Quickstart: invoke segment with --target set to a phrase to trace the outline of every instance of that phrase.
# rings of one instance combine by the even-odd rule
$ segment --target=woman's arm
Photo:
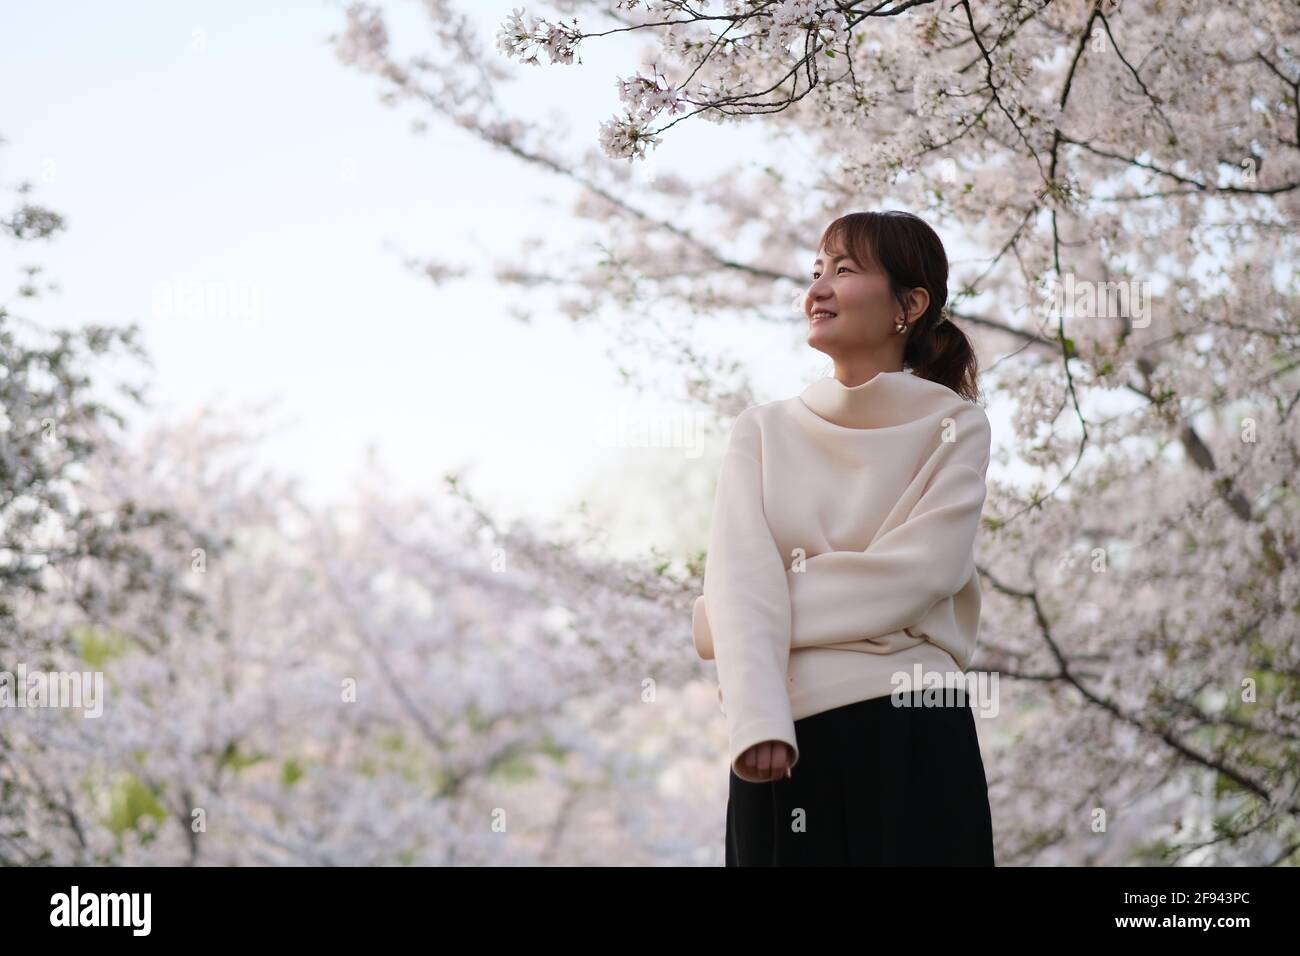
[[[990,428],[982,412],[958,423],[953,442],[941,442],[922,473],[930,482],[902,523],[882,534],[864,552],[834,551],[807,558],[802,571],[790,570],[787,575],[792,607],[791,647],[869,640],[919,624],[931,607],[960,590],[974,573],[974,542],[987,490],[986,477],[990,448]]]
[[[923,483],[922,494],[903,520],[878,538],[864,551],[831,551],[805,559],[803,569],[786,572],[792,615],[790,642],[791,648],[868,640],[918,625],[937,602],[958,592],[974,573],[973,560],[974,540],[987,491],[986,480],[992,433],[983,410],[977,413],[969,412],[955,426],[952,441],[940,443],[914,481]],[[707,659],[714,653],[712,619],[704,602],[697,600],[693,615],[693,632],[698,654]]]
[[[708,608],[715,656],[729,730],[729,751],[732,768],[743,779],[751,779],[739,771],[739,757],[753,745],[767,741],[784,741],[795,751],[790,766],[797,764],[799,756],[787,686],[787,666],[790,649],[791,607],[785,566],[763,511],[760,435],[755,418],[748,409],[736,418],[722,462],[715,498],[703,583],[703,600]]]

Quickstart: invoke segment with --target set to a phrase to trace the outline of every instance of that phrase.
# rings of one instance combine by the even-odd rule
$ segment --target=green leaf
[[[304,774],[303,768],[296,759],[290,759],[282,765],[281,781],[284,786],[289,787],[296,783]]]
[[[167,814],[156,798],[155,794],[135,776],[128,774],[111,791],[109,802],[109,812],[104,824],[116,835],[120,837],[126,830],[135,828],[141,818],[147,815],[152,816],[161,821],[167,818]]]

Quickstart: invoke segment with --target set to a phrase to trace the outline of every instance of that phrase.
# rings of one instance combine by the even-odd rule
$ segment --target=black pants
[[[949,706],[920,706],[921,692],[915,693],[912,707],[895,707],[890,696],[866,700],[815,714],[794,722],[801,757],[790,778],[764,783],[748,783],[731,772],[726,818],[726,866],[877,865],[994,865],[991,817],[986,779],[971,707],[960,693]]]

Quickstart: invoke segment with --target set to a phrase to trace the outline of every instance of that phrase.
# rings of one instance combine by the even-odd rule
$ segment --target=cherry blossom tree
[[[517,10],[488,38],[448,0],[427,0],[435,49],[399,61],[379,9],[353,4],[335,46],[343,62],[384,78],[386,103],[408,101],[576,190],[572,219],[590,228],[598,253],[521,242],[497,279],[549,291],[559,312],[616,332],[615,358],[634,352],[654,360],[627,379],[726,419],[758,399],[745,366],[702,345],[701,321],[793,322],[816,238],[829,218],[854,208],[910,207],[958,240],[951,310],[982,348],[985,388],[1010,406],[977,553],[985,598],[978,668],[1005,677],[999,717],[981,722],[1001,862],[1295,863],[1297,839],[1297,586],[1295,228],[1300,171],[1300,15],[1287,3],[561,2],[552,19]],[[102,671],[108,688],[103,716],[0,707],[0,862],[186,864],[720,863],[726,767],[712,669],[693,657],[689,618],[705,557],[695,546],[615,560],[596,525],[570,531],[497,521],[456,475],[440,498],[397,500],[377,468],[336,509],[307,508],[293,483],[249,464],[264,414],[182,420],[130,438],[90,385],[97,356],[135,343],[129,330],[44,331],[23,317],[49,284],[29,265],[0,314],[0,665]],[[646,67],[614,80],[618,111],[575,135],[552,120],[510,114],[498,89],[544,64],[579,66],[584,43],[644,38]],[[714,177],[663,167],[649,182],[635,172],[687,121],[762,124],[772,155]],[[0,231],[21,249],[55,236],[65,224],[20,188]],[[453,264],[411,260],[435,282],[459,271]],[[716,474],[708,456],[689,467]]]
[[[171,585],[191,602],[164,610],[162,599],[81,608],[82,591],[126,593],[109,562],[84,560],[77,581],[55,575],[21,616],[26,626],[6,639],[4,661],[74,672],[94,667],[107,677],[102,716],[90,718],[70,709],[1,709],[5,804],[0,805],[0,846],[8,863],[139,865],[510,865],[712,863],[720,821],[697,809],[698,794],[716,786],[708,731],[722,732],[715,699],[669,642],[646,643],[641,634],[669,632],[678,612],[663,601],[659,576],[638,566],[610,579],[608,561],[583,558],[581,544],[498,525],[464,496],[396,501],[381,471],[359,484],[352,504],[317,513],[300,502],[295,484],[250,466],[265,412],[211,413],[159,426],[123,445],[100,442],[73,488],[86,514],[108,515],[122,490],[167,509],[172,522],[135,532],[131,543],[175,575]],[[566,587],[514,567],[546,566]],[[549,595],[562,591],[571,598],[562,608]]]
[[[638,635],[669,632],[680,609],[664,602],[661,576],[640,566],[610,579],[608,559],[583,558],[581,541],[563,550],[556,535],[499,527],[467,497],[396,501],[377,471],[340,507],[316,511],[303,504],[294,484],[250,462],[266,429],[277,427],[264,409],[212,412],[131,433],[129,416],[103,401],[98,362],[116,346],[146,359],[133,327],[51,331],[0,307],[0,676],[0,863],[64,865],[501,864],[712,862],[722,821],[694,811],[697,794],[714,786],[708,728],[721,732],[715,699],[669,642],[645,643]],[[41,706],[10,674],[101,674],[100,706]],[[24,251],[59,234],[63,218],[32,201],[24,184],[0,227]],[[50,287],[38,266],[24,266],[17,297],[28,311]],[[524,572],[530,558],[567,585]],[[688,600],[689,574],[679,587],[679,603]],[[125,386],[137,405],[144,391]]]
[[[170,558],[183,542],[203,541],[203,535],[186,526],[182,517],[118,483],[91,495],[86,470],[102,475],[98,462],[121,454],[122,409],[108,402],[89,373],[101,357],[118,352],[143,359],[136,327],[87,326],[81,329],[48,331],[22,314],[58,287],[36,262],[19,262],[14,291],[0,307],[0,671],[8,678],[23,672],[80,673],[112,651],[116,621],[131,619],[134,640],[152,652],[166,646],[178,621],[191,621],[201,614],[202,600],[186,589],[180,565]],[[95,720],[60,709],[16,710],[18,696],[27,701],[26,685],[6,685],[0,712],[0,863],[104,862],[112,857],[112,829],[97,823],[85,795],[88,739],[83,733]],[[62,215],[34,201],[30,182],[10,187],[11,209],[0,220],[0,238],[24,258],[66,228]],[[128,797],[129,784],[109,779],[94,794],[107,802]],[[144,401],[140,388],[128,383],[118,387],[133,406]]]
[[[511,556],[556,547],[510,528],[492,531],[460,497],[396,501],[378,469],[357,487],[353,501],[321,514],[300,503],[294,483],[252,471],[246,460],[258,440],[250,414],[208,415],[152,431],[118,470],[96,469],[175,509],[197,527],[221,528],[224,536],[191,567],[192,589],[205,597],[206,618],[148,653],[128,641],[130,621],[120,625],[125,647],[105,665],[118,704],[77,734],[78,752],[112,779],[129,778],[146,808],[119,839],[117,862],[216,865],[515,865],[684,862],[704,862],[719,822],[690,813],[697,781],[705,781],[713,761],[699,726],[717,722],[716,703],[706,687],[678,693],[692,669],[666,644],[638,659],[612,646],[614,632],[588,633],[589,618],[631,634],[670,628],[672,613],[652,598],[616,600],[597,584],[587,588],[588,601],[560,609],[548,596],[547,582],[521,574]],[[663,777],[678,778],[679,796],[664,793]],[[566,579],[579,577],[580,560],[568,558]],[[69,775],[91,769],[69,758]],[[142,464],[167,460],[165,472]]]
[[[589,227],[597,254],[521,240],[495,278],[553,293],[553,306],[576,320],[607,324],[619,346],[657,360],[628,380],[728,418],[756,400],[747,369],[702,345],[699,326],[710,321],[797,322],[807,263],[824,224],[852,209],[906,207],[953,238],[952,315],[978,342],[985,390],[1011,407],[1010,428],[995,436],[995,464],[977,556],[985,597],[978,669],[998,672],[1007,688],[1000,717],[983,727],[1000,862],[1294,863],[1300,843],[1298,582],[1296,229],[1300,198],[1300,9],[1282,0],[1218,3],[1051,0],[832,2],[828,0],[562,0],[540,14],[516,8],[489,41],[451,0],[423,0],[434,32],[433,49],[399,57],[380,8],[354,2],[335,46],[341,61],[384,80],[384,102],[420,104],[416,132],[452,125],[576,190],[572,219]],[[641,39],[640,63],[611,80],[617,111],[573,133],[552,119],[510,113],[498,91],[544,65],[575,68],[586,46],[616,40]],[[686,121],[761,125],[772,155],[710,177],[663,165],[649,181],[634,174]],[[681,655],[691,655],[687,601],[701,555],[685,552],[649,561],[659,580],[615,564],[601,570],[614,615],[655,596],[672,614]],[[521,556],[563,606],[581,600],[594,571],[530,549]],[[436,279],[447,264],[412,261]]]

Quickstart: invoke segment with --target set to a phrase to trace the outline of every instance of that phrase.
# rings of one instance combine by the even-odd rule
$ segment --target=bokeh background
[[[0,861],[55,864],[719,865],[728,775],[714,669],[691,648],[690,603],[699,592],[718,455],[732,416],[747,405],[794,395],[831,366],[807,347],[799,300],[823,225],[853,209],[908,208],[936,226],[953,261],[950,308],[979,350],[995,452],[977,557],[986,601],[975,669],[1000,675],[999,714],[979,721],[1001,864],[1293,865],[1300,843],[1297,438],[1295,219],[1300,210],[1300,14],[1288,4],[928,4],[698,3],[421,3],[34,5],[8,12],[0,50],[5,85],[0,493],[0,671],[101,672],[105,712],[0,706]],[[1105,308],[1111,282],[1137,290],[1147,311]],[[1066,278],[1100,297],[1055,308],[1051,294]]]

